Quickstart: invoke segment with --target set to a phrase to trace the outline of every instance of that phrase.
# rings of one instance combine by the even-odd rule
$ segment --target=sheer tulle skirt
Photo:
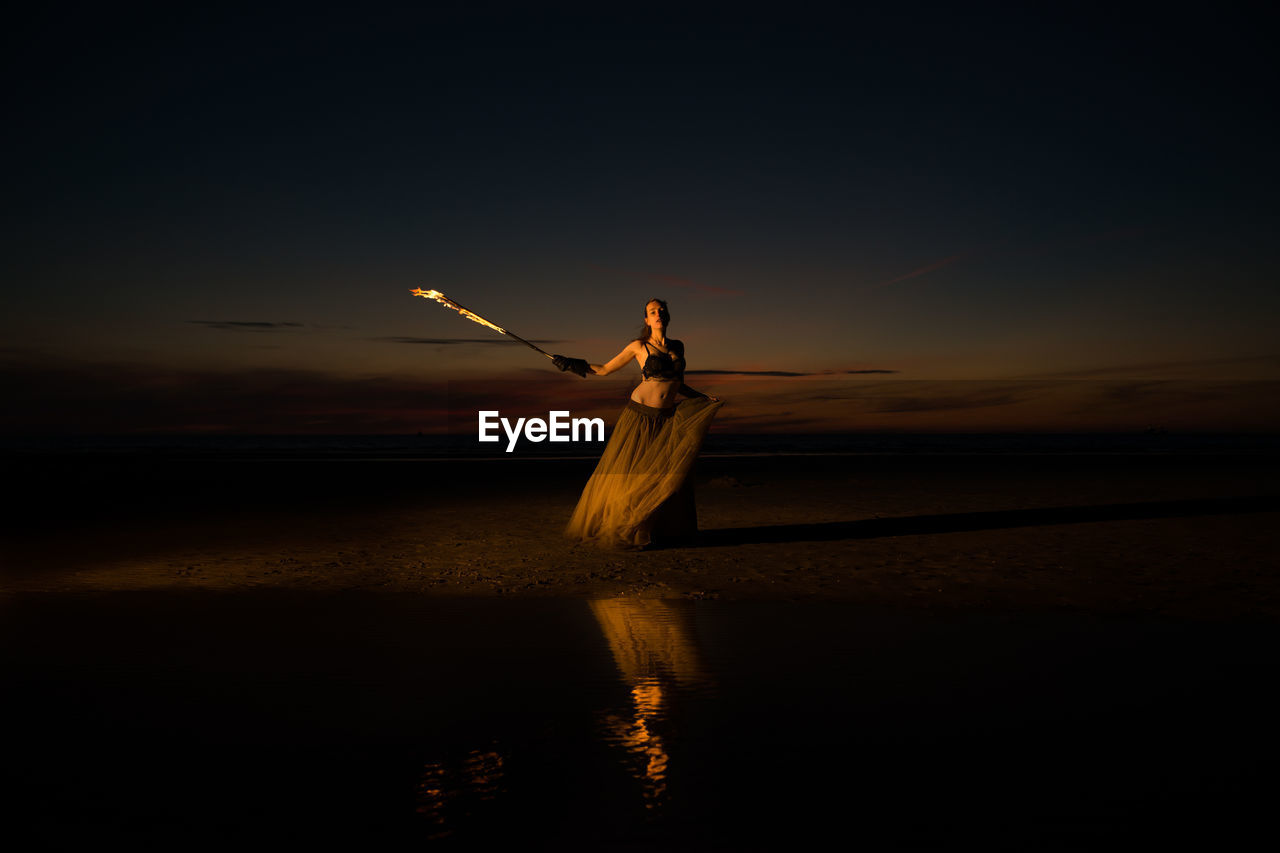
[[[657,409],[630,401],[619,418],[596,469],[588,481],[564,534],[605,547],[637,547],[691,535],[697,531],[693,489],[688,476],[713,418],[722,403],[696,397],[669,409]]]

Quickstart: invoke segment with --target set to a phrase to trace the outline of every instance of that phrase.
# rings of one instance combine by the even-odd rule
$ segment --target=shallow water
[[[523,844],[553,840],[561,847],[746,845],[816,840],[833,831],[854,842],[941,845],[964,839],[1025,846],[1198,836],[1222,841],[1261,823],[1277,791],[1268,773],[1278,754],[1269,684],[1276,627],[1034,614],[884,612],[838,603],[450,599],[258,592],[11,597],[3,602],[0,658],[12,742],[5,766],[13,814],[26,816],[52,846],[118,836],[182,845],[238,837]]]

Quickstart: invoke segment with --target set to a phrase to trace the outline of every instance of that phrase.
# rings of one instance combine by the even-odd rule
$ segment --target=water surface
[[[885,612],[839,603],[433,599],[383,594],[204,593],[13,596],[4,601],[0,651],[13,753],[5,765],[15,806],[53,845],[119,836],[185,844],[265,833],[285,839],[393,840],[411,843],[527,843],[538,838],[571,847],[792,843],[831,833],[876,844],[950,844],[962,839],[1009,844],[1086,844],[1190,835],[1230,839],[1263,819],[1277,790],[1266,772],[1276,759],[1275,703],[1267,687],[1275,626],[1049,614]]]

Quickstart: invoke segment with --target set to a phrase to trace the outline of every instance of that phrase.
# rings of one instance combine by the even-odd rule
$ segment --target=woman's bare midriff
[[[632,393],[631,400],[640,404],[655,408],[668,408],[675,405],[678,391],[682,383],[678,381],[653,379],[646,379],[641,382]]]

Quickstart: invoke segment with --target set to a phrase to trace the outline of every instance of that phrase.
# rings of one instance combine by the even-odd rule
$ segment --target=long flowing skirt
[[[695,397],[666,410],[650,407],[630,401],[620,416],[598,464],[586,486],[565,531],[566,537],[588,541],[603,547],[632,548],[691,536],[697,529],[692,485],[689,475],[705,435],[721,402]]]

